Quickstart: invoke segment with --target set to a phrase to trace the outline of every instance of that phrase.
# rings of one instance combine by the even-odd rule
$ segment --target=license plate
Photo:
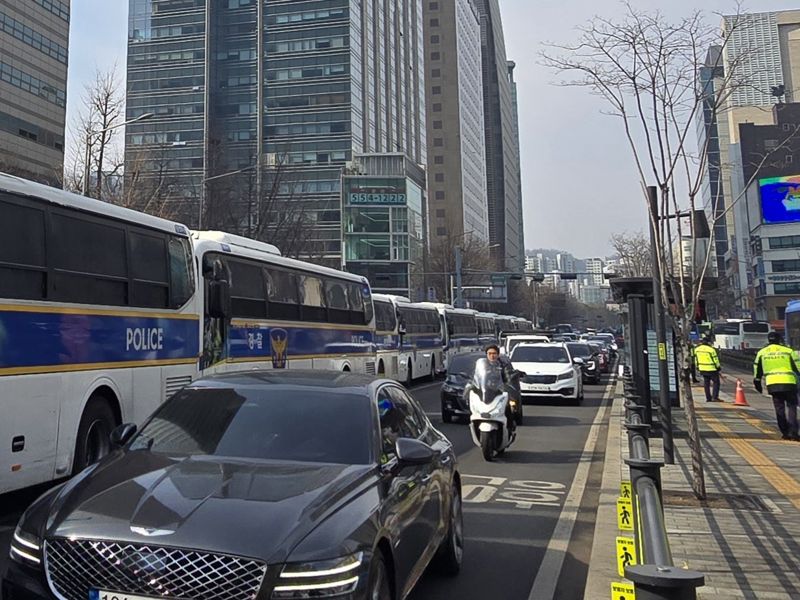
[[[89,600],[162,600],[163,597],[144,596],[112,591],[93,589],[89,591]]]
[[[530,391],[537,391],[544,392],[549,391],[549,386],[540,384],[528,384],[524,385],[523,389]]]

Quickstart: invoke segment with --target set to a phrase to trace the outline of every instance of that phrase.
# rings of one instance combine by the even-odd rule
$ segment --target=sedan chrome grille
[[[93,540],[52,539],[45,542],[45,563],[49,585],[56,596],[62,600],[87,600],[91,588],[141,595],[195,600],[253,600],[257,594],[267,566],[259,561],[233,556],[157,546]]]

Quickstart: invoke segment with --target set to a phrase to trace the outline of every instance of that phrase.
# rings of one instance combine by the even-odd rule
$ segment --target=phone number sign
[[[404,205],[406,202],[406,194],[402,193],[359,193],[351,192],[348,196],[349,205]]]

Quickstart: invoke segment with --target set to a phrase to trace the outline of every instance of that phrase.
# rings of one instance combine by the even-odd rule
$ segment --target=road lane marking
[[[590,428],[569,492],[539,568],[529,595],[529,600],[538,600],[554,598],[557,585],[563,566],[588,479],[590,469],[599,439],[599,431],[607,419],[612,406],[608,399],[616,384],[613,378],[608,382],[603,395],[603,401]]]
[[[518,509],[530,510],[535,506],[551,506],[560,507],[562,499],[560,495],[566,494],[566,485],[556,482],[533,480],[509,480],[503,477],[497,477],[477,476],[465,474],[461,476],[466,480],[473,479],[485,481],[487,483],[468,483],[462,484],[462,499],[465,504],[478,504],[492,502],[502,502],[514,505]]]

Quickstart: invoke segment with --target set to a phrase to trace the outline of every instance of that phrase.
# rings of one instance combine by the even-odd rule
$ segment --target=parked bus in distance
[[[448,359],[455,354],[460,352],[481,349],[478,332],[478,326],[476,318],[477,311],[469,309],[463,309],[455,308],[450,305],[437,303],[419,303],[422,305],[434,308],[438,311],[441,326],[444,338],[443,343],[443,367],[446,369]]]
[[[443,370],[443,338],[438,311],[430,305],[411,303],[408,298],[393,295],[375,294],[374,299],[376,310],[376,339],[378,371],[383,367],[386,376],[410,385],[413,380],[428,376],[433,377]]]
[[[202,373],[261,367],[285,368],[314,367],[375,373],[374,316],[369,282],[360,277],[282,257],[274,246],[220,233],[192,233],[180,224],[0,173],[0,414],[14,416],[0,422],[0,493],[70,476],[110,451],[110,431],[121,422],[142,422],[161,402]]]
[[[512,322],[517,332],[533,332],[533,326],[532,322],[525,319],[521,317],[512,317]]]
[[[785,312],[785,343],[795,350],[800,352],[800,300],[790,300],[787,304]]]
[[[375,329],[374,310],[369,284],[364,277],[280,256],[270,245],[239,236],[218,232],[192,232],[196,261],[201,267],[202,288],[204,292],[203,339],[200,368],[204,373],[257,368],[291,368],[324,369],[372,374],[376,373],[374,334]],[[217,289],[220,285],[228,290],[221,293],[230,296],[229,311],[221,310]]]
[[[724,321],[716,321],[712,323],[712,330],[715,346],[721,349],[758,349],[768,344],[767,337],[772,328],[768,322],[739,319],[728,319]]]
[[[498,316],[490,313],[478,313],[476,316],[476,320],[478,328],[478,340],[481,347],[485,347],[489,345],[498,343],[498,338],[495,326],[495,318]]]

